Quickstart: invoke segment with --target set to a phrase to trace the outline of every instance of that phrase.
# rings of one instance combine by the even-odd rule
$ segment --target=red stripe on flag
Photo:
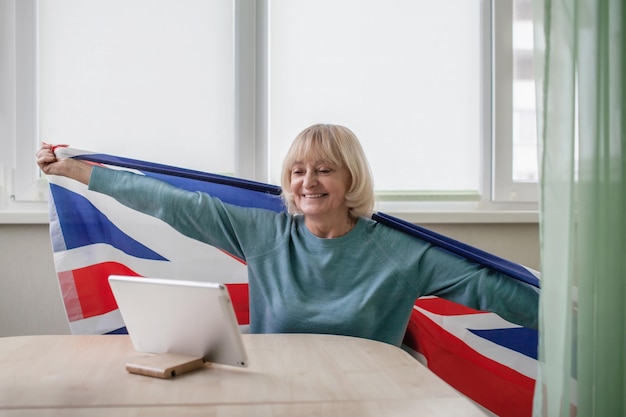
[[[532,405],[534,385],[534,380],[480,354],[456,337],[449,333],[419,311],[414,310],[410,320],[404,342],[408,346],[424,355],[428,363],[428,367],[440,377],[452,386],[473,400],[502,417],[526,417],[532,415]]]
[[[238,323],[241,325],[249,324],[250,320],[248,284],[246,283],[229,283],[225,284],[228,289]]]
[[[415,305],[431,312],[435,314],[448,316],[455,315],[480,314],[484,314],[484,312],[473,309],[457,303],[436,297],[420,298],[416,300]]]
[[[108,282],[109,275],[125,275],[140,276],[138,274],[124,265],[114,262],[106,262],[77,269],[72,271],[77,295],[81,306],[83,318],[91,317],[107,313],[118,308]]]

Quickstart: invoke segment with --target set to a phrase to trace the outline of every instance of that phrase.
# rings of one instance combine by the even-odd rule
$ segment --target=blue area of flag
[[[229,184],[209,182],[191,178],[182,177],[178,177],[166,174],[149,172],[142,172],[147,176],[153,177],[173,185],[179,188],[195,192],[203,192],[215,197],[218,197],[222,202],[243,207],[252,207],[266,209],[278,212],[285,210],[280,196],[266,192],[247,189]]]
[[[497,344],[518,352],[523,354],[533,359],[537,359],[538,355],[538,332],[535,330],[523,327],[517,328],[495,329],[482,330],[468,329],[474,334]]]
[[[54,184],[50,184],[51,193],[55,203],[57,215],[62,232],[66,249],[72,249],[100,243],[108,244],[127,254],[138,258],[163,261],[168,261],[164,257],[124,233],[90,202],[84,197],[64,188]],[[64,250],[55,247],[53,251]]]

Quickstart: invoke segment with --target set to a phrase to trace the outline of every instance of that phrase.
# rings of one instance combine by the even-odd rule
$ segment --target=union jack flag
[[[104,195],[89,191],[85,185],[63,177],[50,176],[50,230],[55,266],[71,332],[75,334],[125,333],[124,324],[107,281],[110,274],[216,281],[216,277],[229,288],[239,323],[245,325],[249,323],[247,276],[245,263],[213,247],[182,235],[160,220],[133,210]],[[531,416],[533,390],[537,371],[537,332],[508,322],[493,313],[476,311],[436,297],[425,297],[417,299],[405,339],[405,348],[426,363],[428,367],[451,385],[493,413],[503,416]],[[57,155],[73,157],[114,169],[122,169],[157,178],[185,189],[206,192],[229,203],[244,206],[265,208],[277,211],[283,210],[279,187],[261,183],[102,154],[98,154],[66,148],[57,148]],[[539,281],[534,274],[523,267],[383,213],[376,213],[374,219],[511,276],[537,286]]]

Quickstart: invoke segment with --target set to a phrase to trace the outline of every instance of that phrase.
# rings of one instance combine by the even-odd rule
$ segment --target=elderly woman
[[[37,164],[47,175],[63,175],[88,184],[90,190],[106,194],[132,208],[163,220],[183,234],[221,249],[247,262],[250,299],[250,330],[254,333],[296,332],[341,334],[362,337],[400,345],[416,298],[426,295],[436,295],[477,309],[492,311],[512,322],[537,329],[538,289],[451,254],[426,242],[371,220],[374,203],[373,183],[368,163],[358,139],[349,129],[338,125],[318,124],[305,129],[296,137],[285,158],[282,175],[283,197],[289,212],[279,213],[263,209],[233,206],[207,194],[186,191],[156,180],[128,172],[95,166],[73,159],[57,159],[51,145],[43,144],[37,155]]]

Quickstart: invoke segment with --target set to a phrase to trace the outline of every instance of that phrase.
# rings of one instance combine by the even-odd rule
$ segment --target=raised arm
[[[93,166],[83,161],[76,160],[72,158],[67,158],[57,159],[55,154],[53,145],[43,143],[36,155],[36,161],[41,171],[48,175],[53,175],[64,176],[76,180],[85,184],[88,184]]]

